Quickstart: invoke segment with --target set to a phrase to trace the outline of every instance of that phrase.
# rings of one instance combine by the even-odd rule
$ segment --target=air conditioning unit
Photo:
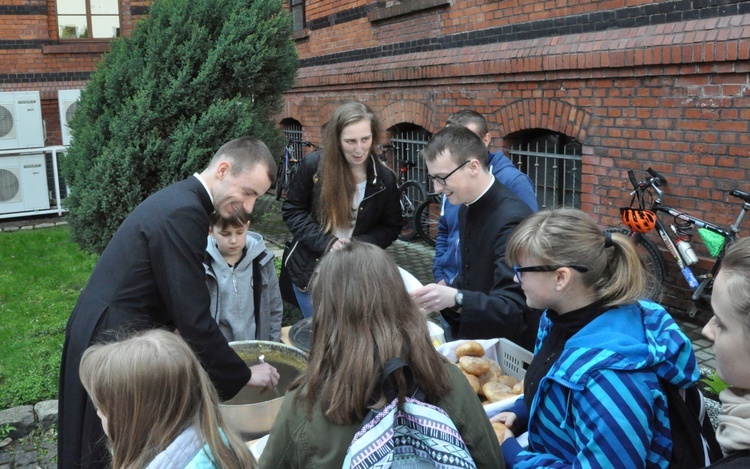
[[[62,134],[62,141],[63,145],[68,146],[71,144],[71,134],[69,125],[78,106],[78,100],[80,96],[80,89],[74,90],[58,90],[58,101]]]
[[[44,153],[18,156],[0,156],[0,214],[41,210],[50,208]]]
[[[44,134],[41,107],[40,95],[38,91],[29,92],[6,92],[0,93],[0,150],[20,149],[42,147],[44,146]]]

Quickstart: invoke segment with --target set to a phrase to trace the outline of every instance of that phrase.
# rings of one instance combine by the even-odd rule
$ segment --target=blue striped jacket
[[[506,461],[512,468],[566,467],[667,468],[672,449],[666,398],[659,385],[659,377],[682,388],[687,387],[699,379],[699,371],[691,343],[671,317],[661,306],[649,301],[642,301],[637,305],[627,305],[606,311],[568,340],[561,355],[540,384],[528,415],[529,450],[511,451],[511,459]],[[541,320],[535,350],[540,348],[552,326],[545,312]],[[503,445],[504,455],[508,456],[507,448]]]

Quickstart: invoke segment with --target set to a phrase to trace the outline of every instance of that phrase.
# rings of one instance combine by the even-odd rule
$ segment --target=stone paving
[[[56,453],[55,444],[51,442],[55,437],[44,437],[39,428],[30,437],[0,442],[0,469],[52,468],[56,466],[52,459]],[[280,215],[281,202],[275,200],[272,195],[263,195],[256,204],[251,229],[263,235],[270,249],[280,258],[285,241],[292,238]],[[434,254],[433,248],[418,240],[410,242],[395,241],[387,250],[401,267],[407,270],[423,283],[432,282],[432,265]],[[710,342],[701,335],[702,326],[689,322],[675,314],[677,321],[691,340],[697,357],[701,366],[715,369],[716,362]],[[22,220],[0,220],[0,232],[42,228],[67,224],[63,218],[48,217]],[[4,413],[20,410],[16,408],[0,412],[1,418]],[[0,426],[4,423],[0,418]]]

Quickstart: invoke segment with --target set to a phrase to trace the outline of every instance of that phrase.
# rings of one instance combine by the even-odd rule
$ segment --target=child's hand
[[[350,243],[351,242],[350,238],[340,238],[332,245],[331,249],[332,251],[340,249],[344,247]]]
[[[504,424],[512,434],[509,436],[513,436],[513,425],[517,418],[516,414],[512,412],[502,412],[489,419],[493,422],[500,422]]]
[[[251,366],[250,369],[252,374],[250,380],[248,381],[247,386],[262,387],[265,391],[270,390],[278,384],[280,376],[276,368],[266,363]]]

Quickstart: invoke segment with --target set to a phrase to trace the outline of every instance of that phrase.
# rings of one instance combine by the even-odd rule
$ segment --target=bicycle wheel
[[[283,179],[285,174],[284,173],[284,166],[283,160],[278,168],[277,172],[275,192],[275,197],[277,201],[281,199],[284,188],[284,183]]]
[[[416,181],[408,181],[399,186],[399,196],[402,212],[402,216],[405,222],[404,226],[398,239],[404,241],[408,241],[414,238],[417,234],[414,216],[418,207],[426,198],[426,193],[421,184]]]
[[[417,232],[422,239],[429,245],[435,247],[437,238],[440,214],[440,200],[439,196],[430,196],[427,200],[420,205],[417,210],[414,218]]]
[[[623,228],[606,229],[606,231],[621,233],[630,237],[634,244],[648,277],[647,282],[647,286],[646,297],[656,302],[660,302],[662,297],[663,283],[666,273],[664,260],[656,244],[644,235],[639,233],[635,233],[631,237],[631,232]]]

